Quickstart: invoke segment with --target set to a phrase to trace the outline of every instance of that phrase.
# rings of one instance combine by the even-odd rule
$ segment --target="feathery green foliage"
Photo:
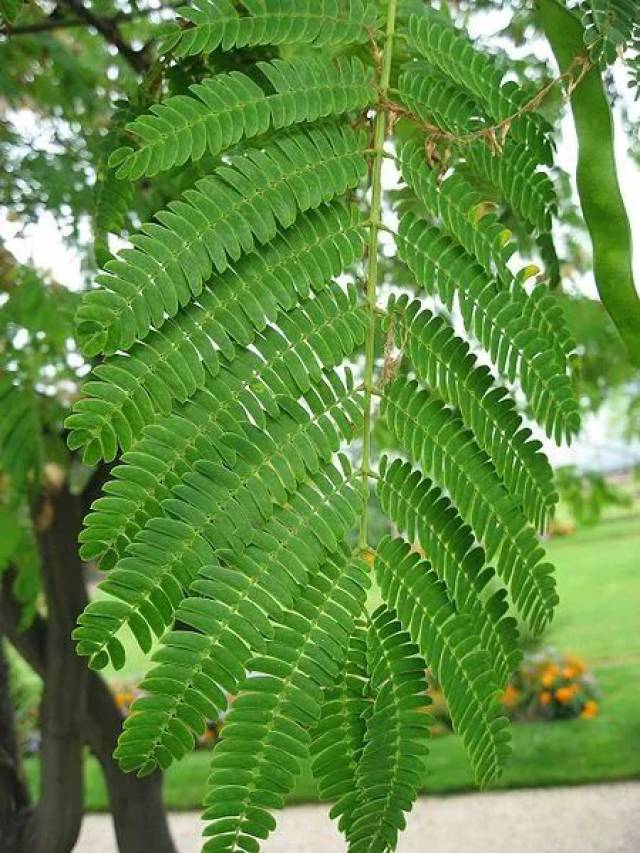
[[[516,281],[508,289],[489,278],[474,256],[440,230],[432,227],[409,212],[401,219],[398,236],[398,253],[427,293],[438,295],[448,307],[458,295],[461,317],[467,331],[475,337],[490,357],[498,371],[511,382],[519,379],[535,419],[555,441],[569,440],[579,427],[579,410],[567,372],[561,367],[567,360],[561,353],[570,337],[556,311],[536,310],[536,304],[543,301],[534,294],[528,295]]]
[[[124,664],[121,631],[131,631],[143,652],[160,640],[115,754],[125,770],[146,774],[184,756],[210,719],[225,717],[205,797],[206,851],[255,851],[276,825],[270,811],[280,808],[308,757],[323,796],[336,801],[332,811],[352,853],[393,850],[417,794],[429,730],[427,666],[441,684],[480,785],[497,778],[509,752],[507,725],[497,699],[519,659],[515,612],[536,632],[550,620],[557,600],[551,568],[537,539],[551,517],[557,499],[549,464],[518,406],[514,385],[526,396],[528,414],[555,440],[570,439],[580,424],[568,363],[574,347],[559,306],[531,265],[514,273],[516,242],[480,189],[490,183],[506,207],[539,237],[548,239],[556,201],[545,170],[554,151],[548,126],[530,105],[532,93],[504,81],[506,69],[438,14],[399,16],[392,0],[381,23],[373,3],[306,0],[203,0],[180,11],[183,21],[161,41],[165,62],[270,45],[269,59],[245,74],[232,69],[201,79],[135,117],[109,163],[118,181],[134,181],[170,169],[187,176],[197,161],[200,178],[155,215],[105,267],[77,313],[77,339],[96,363],[68,422],[70,447],[83,450],[85,463],[118,460],[85,522],[80,553],[106,571],[101,594],[81,615],[74,639],[93,668]],[[405,184],[392,243],[416,287],[416,298],[394,294],[384,304],[378,284],[383,207],[382,163],[393,156]],[[380,505],[399,536],[372,543],[367,526],[370,478],[377,479]],[[393,61],[395,26],[401,27],[412,58],[399,69]],[[383,417],[394,448],[373,447],[373,421]],[[373,573],[385,603],[372,615],[365,604]],[[454,326],[479,343],[500,376],[484,364]]]
[[[330,814],[334,819],[346,813],[347,817],[340,821],[340,829],[344,831],[356,799],[356,776],[365,742],[366,718],[371,699],[367,671],[367,644],[366,631],[363,624],[356,623],[350,637],[342,670],[331,687],[325,689],[321,717],[312,731],[310,746],[313,773],[318,783],[320,797],[336,801]]]
[[[219,48],[225,52],[237,48],[264,45],[310,45],[329,48],[365,42],[375,27],[377,16],[374,5],[360,0],[349,0],[344,4],[336,0],[247,0],[242,4],[249,14],[241,15],[231,0],[200,0],[189,6],[181,7],[179,11],[186,25],[167,35],[161,49],[179,58],[210,53]]]
[[[280,229],[294,225],[297,213],[316,208],[355,187],[366,172],[363,137],[349,129],[330,125],[282,135],[262,150],[254,149],[235,156],[184,193],[183,199],[170,204],[169,208],[156,214],[157,223],[143,224],[140,234],[131,239],[135,248],[122,250],[116,260],[108,262],[105,273],[98,276],[99,289],[88,293],[78,313],[77,326],[81,344],[87,355],[111,354],[121,349],[129,349],[136,339],[143,339],[201,293],[205,281],[215,272],[222,273],[245,254],[273,239]]]
[[[42,452],[37,399],[33,393],[16,387],[8,376],[0,378],[0,472],[9,479],[9,489],[19,495],[24,491],[24,483],[29,477],[38,478],[42,464]]]
[[[385,397],[386,419],[394,435],[421,465],[422,470],[442,484],[452,497],[462,516],[473,529],[476,537],[484,546],[489,558],[496,556],[497,569],[509,589],[514,604],[535,632],[541,630],[551,615],[557,600],[551,564],[540,562],[545,553],[538,543],[533,529],[528,525],[516,499],[507,491],[489,456],[479,448],[472,433],[465,427],[461,419],[439,399],[416,382],[398,378],[387,390]]]
[[[490,370],[478,364],[467,343],[457,337],[449,323],[442,317],[422,309],[418,299],[410,303],[405,295],[398,300],[390,300],[388,326],[395,331],[395,343],[405,350],[420,380],[438,394],[442,400],[459,412],[466,427],[473,432],[481,448],[492,458],[497,471],[512,494],[518,498],[529,521],[543,530],[558,498],[553,487],[552,469],[541,450],[540,442],[531,438],[531,431],[522,426],[522,420],[507,390],[494,384]]]
[[[453,721],[464,742],[479,783],[484,785],[498,774],[509,750],[508,720],[501,715],[498,701],[498,688],[488,655],[481,647],[471,619],[457,611],[444,586],[427,562],[422,561],[404,540],[387,537],[379,544],[376,557],[376,575],[385,599],[396,608],[402,624],[407,625],[412,639],[423,654],[428,650],[428,661],[445,694]]]
[[[4,28],[10,30],[11,25],[15,22],[19,15],[24,0],[1,0],[0,5],[0,24]]]
[[[609,64],[615,61],[619,52],[628,45],[633,45],[640,37],[640,14],[636,0],[586,0],[582,3],[583,15],[584,37],[585,43],[592,53],[604,64]]]
[[[204,850],[218,850],[222,847],[246,849],[246,838],[266,838],[276,824],[268,809],[281,808],[301,769],[301,760],[308,755],[310,739],[309,727],[317,723],[321,714],[323,690],[334,682],[341,670],[358,613],[363,609],[368,578],[366,563],[350,556],[345,547],[319,568],[296,603],[295,611],[285,612],[281,620],[274,620],[273,635],[248,665],[253,674],[244,680],[223,730],[222,739],[213,757],[209,782],[211,791],[205,799],[204,819],[210,821],[204,833],[213,837],[204,846]]]
[[[122,231],[133,196],[133,185],[128,181],[120,180],[109,166],[109,159],[115,150],[122,146],[125,125],[135,113],[126,105],[114,112],[110,129],[103,141],[97,165],[97,170],[94,188],[94,210],[93,214],[94,236],[94,255],[99,266],[104,266],[110,258],[109,243],[109,234]]]
[[[417,542],[420,550],[428,556],[431,566],[446,587],[449,595],[459,612],[469,614],[478,625],[482,646],[489,653],[499,684],[504,687],[520,660],[516,622],[511,616],[504,616],[508,611],[505,590],[499,588],[490,596],[485,594],[490,582],[494,581],[495,571],[487,565],[484,549],[477,546],[473,530],[464,523],[459,514],[446,495],[418,470],[409,463],[396,458],[390,465],[387,457],[382,457],[380,465],[381,477],[378,486],[378,494],[383,508],[396,527],[406,535],[408,541]]]
[[[371,102],[374,91],[373,72],[357,59],[338,59],[333,63],[314,58],[303,58],[286,62],[278,60],[256,64],[266,81],[262,87],[241,72],[234,72],[207,79],[190,87],[194,97],[179,95],[151,107],[151,115],[143,115],[126,125],[126,130],[140,141],[138,148],[121,147],[110,156],[110,165],[117,168],[117,178],[135,180],[143,175],[152,176],[161,171],[182,165],[189,160],[199,161],[205,153],[215,155],[240,141],[265,134],[271,127],[278,129],[362,109]]]
[[[407,826],[403,813],[410,811],[416,798],[424,767],[423,758],[427,753],[426,741],[431,718],[426,712],[428,700],[426,695],[425,662],[394,613],[383,605],[372,615],[366,638],[367,666],[371,705],[364,714],[365,724],[355,778],[354,801],[349,808],[349,822],[345,832],[351,852],[395,849],[398,833]]]

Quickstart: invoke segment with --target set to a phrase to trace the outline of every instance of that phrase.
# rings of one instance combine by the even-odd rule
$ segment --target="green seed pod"
[[[592,240],[594,273],[600,298],[619,331],[634,365],[640,366],[640,301],[633,280],[631,231],[617,176],[614,149],[614,131],[611,111],[599,70],[590,68],[571,94],[571,104],[578,142],[577,185],[584,217]],[[566,72],[585,49],[582,25],[578,18],[556,0],[537,0],[541,24],[562,72]]]

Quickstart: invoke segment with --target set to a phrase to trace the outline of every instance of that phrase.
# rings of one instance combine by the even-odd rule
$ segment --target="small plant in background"
[[[570,522],[555,519],[549,524],[548,535],[550,538],[561,537],[567,537],[574,534],[576,529],[574,524]]]
[[[581,659],[569,654],[562,654],[550,648],[526,655],[521,666],[503,693],[502,703],[508,715],[514,720],[586,718],[591,719],[599,713],[599,695],[596,679]]]
[[[428,672],[427,679],[428,683],[431,685],[430,694],[432,701],[430,708],[430,713],[434,720],[434,725],[430,728],[430,733],[432,737],[449,733],[454,729],[448,707],[441,688],[435,681],[432,674]]]
[[[11,693],[15,717],[17,739],[21,753],[26,756],[37,753],[40,747],[41,740],[39,710],[41,690],[40,681],[23,662],[14,655],[9,655]]]
[[[132,704],[138,698],[143,695],[143,691],[138,688],[135,680],[119,680],[110,682],[110,687],[114,696],[115,702],[118,708],[125,717],[129,715]]]
[[[601,520],[604,511],[611,507],[628,509],[633,503],[632,494],[614,483],[609,482],[605,476],[598,472],[580,472],[573,466],[562,466],[556,470],[556,483],[561,499],[567,506],[577,526],[593,526]],[[549,535],[566,535],[573,530],[570,524],[563,524],[557,520],[549,527]]]
[[[521,664],[502,694],[501,702],[504,713],[513,721],[551,720],[577,718],[592,719],[598,715],[600,708],[600,697],[595,676],[588,670],[584,661],[572,654],[562,654],[553,649],[547,648],[540,651],[526,653]],[[453,731],[453,726],[447,704],[439,685],[435,683],[432,673],[427,673],[427,680],[431,687],[430,694],[433,701],[429,711],[436,721],[430,735],[436,736]]]

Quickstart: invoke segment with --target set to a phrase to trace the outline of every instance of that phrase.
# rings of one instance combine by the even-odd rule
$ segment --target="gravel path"
[[[640,781],[613,784],[424,798],[419,801],[409,819],[408,827],[398,846],[398,853],[638,853],[640,849]],[[335,828],[328,820],[326,808],[319,804],[287,808],[279,817],[278,829],[263,847],[264,853],[343,853],[345,846]],[[91,815],[86,818],[75,853],[118,853],[109,816]],[[197,814],[185,813],[171,815],[172,830],[180,853],[199,853],[201,825]]]

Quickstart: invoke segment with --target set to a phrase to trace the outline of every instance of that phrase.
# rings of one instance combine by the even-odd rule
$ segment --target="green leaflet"
[[[494,155],[484,142],[476,142],[467,147],[466,154],[474,171],[488,179],[497,187],[516,213],[520,215],[524,221],[537,228],[540,233],[551,233],[553,215],[557,208],[557,201],[554,185],[547,174],[538,170],[538,165],[525,145],[507,139],[501,155]]]
[[[236,71],[210,78],[189,87],[193,96],[178,95],[150,107],[150,113],[140,116],[126,125],[126,131],[138,140],[138,148],[121,147],[112,153],[109,163],[120,179],[136,180],[144,175],[152,176],[190,161],[198,161],[207,153],[214,156],[241,141],[264,134],[271,128],[277,129],[364,109],[376,99],[372,72],[360,60],[339,57],[335,62],[303,57],[299,59],[257,63],[266,81],[260,86],[246,75]]]
[[[479,129],[485,125],[483,110],[466,91],[448,81],[446,77],[426,61],[408,63],[400,76],[398,84],[398,93],[403,103],[422,123],[434,125],[444,131],[454,134],[467,134]]]
[[[504,687],[521,659],[518,647],[518,633],[514,618],[505,615],[508,611],[505,589],[499,588],[489,595],[488,590],[496,587],[494,570],[488,566],[483,549],[478,546],[472,529],[463,522],[455,507],[439,488],[408,463],[398,459],[391,463],[386,456],[381,459],[377,493],[384,511],[410,543],[417,543],[440,579],[445,583],[449,595],[459,612],[467,614],[477,627],[480,645],[488,654],[499,685]]]
[[[467,252],[475,258],[489,276],[495,275],[504,283],[509,283],[511,276],[507,264],[515,246],[508,241],[509,234],[493,215],[473,218],[474,211],[482,205],[484,199],[462,178],[455,174],[442,180],[436,171],[427,164],[423,148],[415,143],[407,143],[401,147],[398,157],[402,177],[431,215],[442,220],[444,228]]]
[[[475,259],[453,240],[408,212],[401,219],[398,237],[399,256],[407,264],[419,284],[430,294],[437,295],[450,308],[457,294],[465,328],[474,335],[491,357],[498,370],[512,382],[518,378],[526,394],[534,417],[555,441],[569,440],[578,431],[580,424],[579,408],[567,372],[567,354],[573,346],[559,305],[540,287],[530,296],[514,282],[507,291],[493,282]]]
[[[543,562],[544,552],[513,498],[509,496],[496,473],[491,460],[478,447],[473,436],[454,413],[415,382],[399,379],[385,389],[384,406],[387,422],[393,433],[406,449],[438,483],[450,493],[463,518],[471,525],[478,540],[482,542],[490,559],[495,555],[497,572],[508,586],[514,605],[533,630],[539,633],[551,617],[557,598],[551,565]]]
[[[402,624],[407,625],[411,636],[442,688],[456,729],[460,735],[470,758],[478,784],[486,785],[498,775],[510,751],[508,721],[500,713],[497,685],[487,655],[481,650],[471,620],[457,612],[447,594],[446,589],[426,561],[421,561],[403,540],[384,537],[378,548],[376,558],[376,574],[383,596],[389,607],[395,608]]]
[[[583,213],[592,240],[594,275],[600,297],[616,326],[635,365],[640,367],[640,301],[633,278],[631,231],[616,172],[613,122],[610,108],[599,70],[593,67],[572,91],[571,104],[578,142],[577,184]],[[541,22],[562,72],[566,70],[583,48],[583,30],[577,17],[555,0],[538,0]]]
[[[371,699],[368,680],[366,631],[363,624],[357,622],[349,639],[344,665],[333,686],[326,688],[324,693],[321,718],[313,729],[309,749],[312,760],[311,766],[322,798],[336,801],[331,810],[331,818],[340,818],[339,825],[342,832],[347,831],[358,795],[356,788],[356,776],[365,741],[366,727],[366,716],[371,705]]]
[[[310,739],[308,727],[318,722],[321,712],[323,689],[331,685],[339,674],[357,615],[361,612],[368,583],[366,564],[339,551],[321,567],[297,602],[295,612],[285,612],[281,620],[275,622],[273,637],[267,641],[264,651],[253,658],[247,667],[256,674],[246,679],[223,727],[221,744],[214,751],[204,816],[207,821],[205,851],[231,848],[237,844],[242,849],[256,849],[245,838],[266,838],[276,824],[268,810],[282,808],[285,795],[292,790],[296,776],[301,772],[301,760],[307,757]]]
[[[501,66],[496,58],[474,48],[465,35],[435,15],[421,17],[414,15],[409,20],[409,45],[442,75],[457,84],[475,100],[494,122],[510,119],[510,134],[534,151],[539,162],[547,164],[552,161],[553,145],[549,126],[540,115],[530,112],[515,115],[534,93],[523,90],[513,81],[502,83],[507,69]]]
[[[0,23],[10,31],[11,25],[15,23],[20,13],[23,4],[23,0],[1,0],[0,5]]]
[[[634,30],[640,22],[640,17],[636,0],[585,0],[582,4],[583,13],[584,41],[591,53],[603,64],[611,64],[616,61],[620,52],[629,44],[633,44],[634,36]]]
[[[313,572],[317,570],[326,557],[326,538],[318,535],[319,525],[330,523],[339,542],[354,522],[361,507],[361,497],[351,484],[353,474],[346,466],[342,472],[329,465],[315,477],[314,487],[306,492],[306,500],[294,499],[291,508],[280,508],[260,532],[255,545],[251,545],[241,555],[225,554],[222,561],[203,568],[190,587],[194,597],[184,598],[176,612],[176,620],[194,630],[170,631],[163,637],[161,647],[153,656],[154,665],[141,684],[147,695],[135,702],[115,754],[125,771],[136,769],[144,776],[158,765],[164,768],[194,746],[194,735],[203,734],[206,719],[215,719],[226,707],[228,694],[236,694],[252,652],[264,652],[266,639],[273,637],[271,619],[282,619],[283,609],[291,608]]]
[[[93,220],[95,235],[95,257],[98,266],[104,266],[110,257],[109,242],[109,233],[119,233],[124,225],[133,194],[133,187],[127,182],[119,180],[108,167],[108,162],[111,155],[123,142],[123,128],[126,122],[130,120],[134,112],[131,108],[124,107],[114,113],[111,129],[104,139],[96,162],[96,179],[93,192],[94,198],[94,207]]]
[[[350,437],[361,415],[361,405],[354,398],[352,386],[342,387],[341,398],[332,393],[325,401],[318,397],[312,416],[293,400],[283,400],[278,418],[271,418],[264,431],[250,423],[241,425],[238,433],[226,433],[220,442],[233,453],[231,466],[207,459],[200,460],[171,491],[171,496],[163,502],[164,517],[151,517],[99,588],[115,597],[116,601],[98,601],[90,604],[79,618],[79,626],[74,633],[79,653],[90,656],[92,667],[101,668],[107,663],[106,651],[117,669],[121,666],[121,645],[115,635],[125,624],[129,625],[142,649],[149,650],[152,630],[159,637],[173,620],[175,610],[200,566],[211,562],[212,549],[224,547],[239,551],[253,540],[254,531],[272,516],[276,507],[286,504],[289,496],[339,450],[341,438]],[[115,501],[119,499],[105,498],[98,501]]]
[[[9,478],[8,487],[10,491],[20,494],[24,490],[27,479],[32,476],[37,483],[40,477],[43,460],[43,452],[40,419],[35,392],[29,389],[23,389],[13,383],[9,376],[0,376],[0,472]]]
[[[425,662],[393,612],[382,606],[372,615],[366,638],[368,667],[370,674],[371,705],[366,714],[364,743],[355,772],[355,801],[350,805],[346,833],[350,853],[395,849],[398,835],[406,826],[404,812],[410,811],[418,794],[424,770],[423,756],[427,754],[428,729],[435,722],[426,712],[430,701],[426,695]]]
[[[224,433],[236,431],[251,418],[265,428],[268,414],[277,416],[280,410],[280,400],[305,394],[308,403],[316,408],[328,399],[344,399],[343,383],[331,369],[352,352],[356,342],[361,341],[362,329],[357,313],[349,314],[342,302],[336,301],[334,314],[326,323],[313,325],[313,334],[323,335],[325,347],[337,347],[338,356],[326,358],[320,367],[312,360],[313,371],[303,371],[306,340],[302,336],[295,346],[274,330],[260,342],[258,354],[246,351],[240,354],[232,369],[222,371],[187,405],[177,410],[164,421],[146,429],[142,439],[122,458],[125,465],[114,468],[114,479],[104,487],[106,496],[95,501],[80,537],[82,557],[86,559],[100,558],[103,568],[110,568],[114,561],[114,553],[121,556],[126,545],[149,518],[162,514],[161,501],[169,496],[169,491],[201,459],[233,460],[233,451],[220,443]],[[355,336],[337,337],[334,324],[349,329],[351,320],[357,321]],[[353,391],[352,374],[346,373],[348,394]]]
[[[540,165],[535,147],[532,151],[527,143],[508,137],[491,148],[483,137],[473,139],[471,135],[492,126],[492,122],[468,93],[446,79],[426,63],[410,63],[399,81],[399,96],[420,121],[453,135],[462,137],[458,152],[471,170],[492,183],[519,216],[543,233],[549,233],[557,204],[555,189],[549,175],[538,169]],[[456,146],[452,138],[446,142],[448,146]]]
[[[156,215],[157,222],[143,225],[140,233],[132,238],[134,249],[124,249],[97,279],[101,287],[86,294],[78,312],[77,327],[81,346],[88,356],[103,352],[108,355],[131,346],[136,339],[144,339],[152,328],[157,328],[201,293],[205,281],[216,271],[222,273],[243,255],[274,238],[280,228],[291,227],[298,213],[315,208],[356,186],[366,172],[366,162],[362,154],[365,138],[349,129],[328,126],[295,131],[283,135],[260,150],[256,149],[231,158],[229,163],[197,182],[196,188],[185,192],[181,201],[171,202],[168,208]]]
[[[553,486],[553,473],[547,459],[541,452],[541,442],[531,439],[531,431],[525,428],[513,402],[505,388],[495,386],[490,371],[477,363],[467,344],[455,335],[449,323],[443,318],[421,308],[420,301],[409,302],[404,296],[389,303],[389,328],[393,327],[397,346],[403,348],[419,379],[437,393],[444,401],[458,410],[465,424],[474,434],[480,446],[491,458],[506,487],[521,505],[528,521],[543,531],[559,497]]]
[[[194,4],[179,8],[180,15],[192,25],[174,29],[164,39],[161,50],[180,58],[214,51],[219,48],[227,52],[233,48],[273,44],[307,44],[319,47],[337,46],[365,42],[377,23],[377,13],[374,5],[360,0],[350,0],[345,4],[332,0],[248,0],[243,5],[249,14],[241,17],[230,0],[199,0]]]
[[[114,355],[96,368],[83,388],[85,394],[64,423],[71,432],[68,441],[70,448],[83,447],[85,463],[93,464],[101,457],[111,462],[119,448],[129,450],[147,425],[170,413],[175,403],[183,403],[216,380],[221,365],[228,368],[241,347],[256,344],[269,323],[281,328],[293,347],[314,350],[323,366],[333,366],[348,352],[349,343],[359,339],[358,314],[354,309],[355,293],[350,289],[345,300],[342,289],[326,284],[354,262],[362,248],[362,232],[356,212],[339,206],[320,211],[296,224],[291,232],[271,244],[262,259],[252,254],[210,284],[198,300],[130,350],[127,355]],[[312,303],[308,298],[312,290],[321,291]],[[316,376],[312,360],[309,369]],[[295,307],[301,297],[304,304]],[[309,365],[308,355],[303,360]]]

